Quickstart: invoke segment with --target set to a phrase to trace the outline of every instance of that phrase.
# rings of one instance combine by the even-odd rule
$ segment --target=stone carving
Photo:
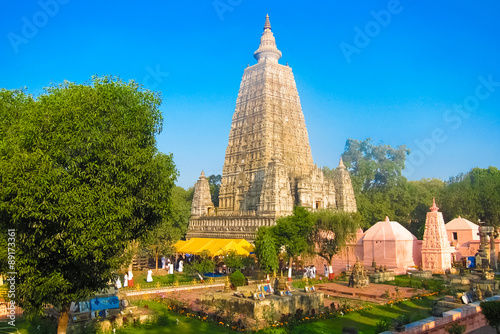
[[[218,223],[233,217],[254,215],[257,219],[270,218],[274,224],[275,219],[292,213],[295,204],[312,209],[330,208],[356,212],[356,202],[349,174],[341,160],[332,179],[326,178],[320,168],[313,163],[304,116],[291,67],[278,64],[282,54],[277,48],[268,17],[266,21],[258,50],[254,54],[258,64],[247,67],[244,71],[233,117],[226,151],[219,196],[219,206],[217,213],[221,221],[213,221],[214,233],[204,237],[214,237],[216,231],[223,231],[216,237],[223,238],[229,237]],[[196,222],[204,217],[193,216],[188,229],[187,239],[206,231],[200,230]],[[246,218],[241,226],[246,234],[254,233],[258,226],[247,225],[253,221]]]
[[[358,257],[353,267],[351,275],[349,279],[349,287],[364,287],[369,285],[369,279],[366,271],[363,265],[359,259]]]
[[[437,211],[440,209],[436,206],[435,200],[433,200],[433,204],[430,210],[432,211],[427,213],[424,236],[422,246],[422,270],[430,270],[434,273],[444,273],[446,270],[451,268],[451,254],[455,251],[454,247],[451,247],[448,238],[442,213]]]
[[[205,176],[203,170],[195,186],[191,209],[191,216],[202,216],[207,215],[214,214],[214,204],[212,203],[209,185],[207,178]]]

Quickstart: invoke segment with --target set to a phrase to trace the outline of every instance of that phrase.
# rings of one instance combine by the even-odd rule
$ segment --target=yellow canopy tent
[[[187,241],[179,241],[174,246],[176,253],[187,254],[198,254],[207,249],[211,257],[224,254],[225,253],[234,250],[237,254],[247,256],[254,251],[254,246],[244,239],[221,239],[199,238],[193,238]]]

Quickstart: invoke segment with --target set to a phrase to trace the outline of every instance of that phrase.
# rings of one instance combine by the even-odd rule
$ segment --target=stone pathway
[[[335,282],[333,283],[328,283],[316,284],[315,286],[317,290],[323,292],[327,296],[343,298],[349,298],[359,300],[367,301],[379,304],[385,304],[391,299],[397,298],[399,291],[399,298],[408,298],[414,295],[424,293],[427,291],[420,289],[416,290],[412,288],[400,287],[382,284],[371,284],[367,287],[361,288],[348,287],[348,282]],[[389,299],[384,296],[387,290],[389,293]],[[396,292],[396,288],[398,288],[398,292]]]

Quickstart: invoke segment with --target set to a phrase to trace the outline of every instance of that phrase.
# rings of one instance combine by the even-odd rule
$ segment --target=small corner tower
[[[214,210],[214,204],[212,203],[209,184],[207,179],[203,171],[202,171],[200,176],[194,187],[194,193],[192,203],[191,212],[191,216],[203,216],[212,214]]]
[[[355,197],[350,176],[345,166],[341,157],[339,161],[339,164],[334,173],[334,181],[336,193],[336,200],[338,209],[348,212],[356,212],[357,210],[356,200]]]

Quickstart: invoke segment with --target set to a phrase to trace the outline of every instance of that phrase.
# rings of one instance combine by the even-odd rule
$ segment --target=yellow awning
[[[205,250],[208,251],[210,256],[214,256],[221,255],[230,251],[234,250],[237,254],[247,256],[254,251],[254,246],[244,239],[222,239],[200,238],[193,238],[189,240],[177,242],[174,246],[176,252],[186,254],[198,254]]]

